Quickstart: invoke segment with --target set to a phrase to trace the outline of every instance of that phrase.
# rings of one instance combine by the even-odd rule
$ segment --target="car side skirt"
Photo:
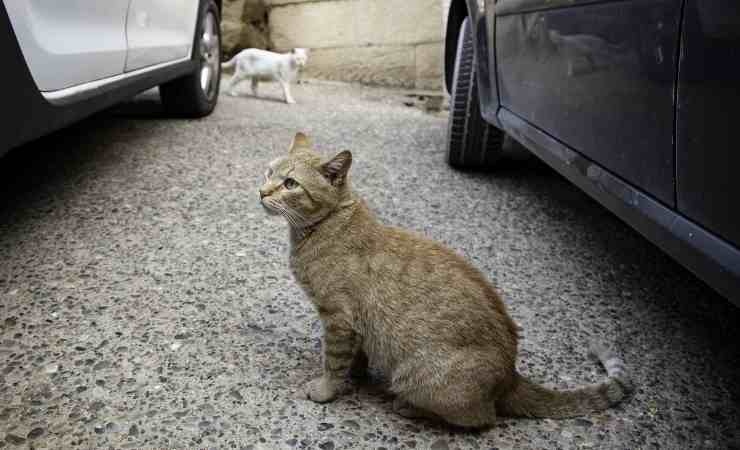
[[[655,244],[736,305],[740,306],[740,250],[642,192],[508,110],[502,107],[497,115],[501,128],[545,162],[631,226],[650,241]]]
[[[158,64],[123,73],[115,76],[78,85],[54,91],[42,91],[41,93],[45,99],[54,105],[60,106],[75,103],[101,94],[110,91],[115,90],[115,87],[121,83],[145,74],[189,61],[192,58],[190,56],[177,60]]]

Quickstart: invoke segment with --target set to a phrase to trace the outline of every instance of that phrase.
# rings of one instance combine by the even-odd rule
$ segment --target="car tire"
[[[220,60],[221,44],[221,33],[218,7],[213,0],[203,0],[201,3],[193,46],[193,57],[196,62],[196,70],[189,74],[163,84],[159,88],[161,100],[166,113],[176,116],[187,117],[202,117],[211,113],[215,107],[218,99],[221,70]]]
[[[447,138],[447,161],[451,166],[462,169],[483,168],[492,168],[502,155],[502,147],[504,136],[502,131],[486,122],[481,115],[476,70],[477,64],[473,41],[472,30],[468,17],[463,22],[459,35],[453,75]]]

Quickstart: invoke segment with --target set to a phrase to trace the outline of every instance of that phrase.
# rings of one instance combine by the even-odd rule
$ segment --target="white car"
[[[220,77],[220,22],[221,0],[3,0],[0,4],[0,48],[4,111],[0,125],[0,156],[11,148],[62,127],[150,88],[158,85],[164,109],[173,115],[193,117],[205,116],[213,110],[217,102]]]

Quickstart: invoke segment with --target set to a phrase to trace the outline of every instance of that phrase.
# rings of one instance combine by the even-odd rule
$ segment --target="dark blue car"
[[[459,168],[491,167],[501,155],[504,136],[509,135],[644,235],[726,297],[740,306],[740,174],[740,147],[734,133],[740,127],[740,0],[452,0],[448,14],[445,56],[446,83],[451,96],[448,142],[448,163]]]

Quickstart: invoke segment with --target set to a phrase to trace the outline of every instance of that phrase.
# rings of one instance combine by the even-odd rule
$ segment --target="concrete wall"
[[[269,9],[270,36],[274,49],[281,51],[296,47],[306,47],[311,49],[311,55],[303,76],[318,78],[421,89],[436,89],[442,86],[442,30],[443,0],[263,0]]]

